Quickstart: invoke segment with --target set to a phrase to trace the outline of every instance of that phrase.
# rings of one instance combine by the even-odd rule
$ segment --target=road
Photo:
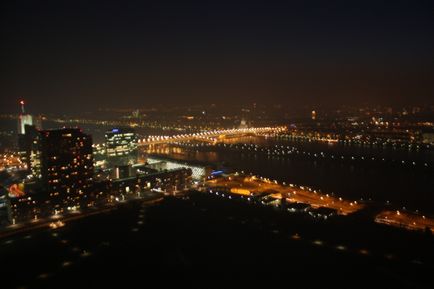
[[[284,194],[289,202],[297,202],[306,203],[315,208],[324,207],[335,209],[342,215],[347,215],[355,212],[361,209],[363,205],[353,201],[346,200],[326,194],[319,193],[309,188],[278,184],[279,183],[253,176],[237,176],[233,175],[226,178],[221,178],[208,181],[206,185],[210,187],[226,187],[230,189],[236,188],[247,190],[254,195],[263,192],[271,192],[272,198],[281,199]],[[242,190],[238,191],[243,194]]]
[[[385,210],[376,216],[375,220],[377,223],[381,223],[398,227],[403,227],[407,229],[416,230],[424,230],[428,227],[434,233],[434,219],[423,215],[417,214],[411,212],[401,211],[397,211]]]
[[[66,214],[58,215],[54,215],[50,217],[33,220],[26,223],[21,223],[9,226],[1,230],[0,231],[0,239],[6,238],[14,235],[22,233],[29,232],[42,228],[48,228],[51,223],[55,222],[60,221],[64,223],[77,220],[84,218],[109,212],[117,209],[119,205],[128,202],[136,201],[140,201],[146,205],[155,203],[163,200],[163,197],[159,196],[154,197],[156,198],[146,199],[138,198],[125,201],[117,203],[110,203],[102,207],[95,207],[88,209],[84,211],[77,211]]]
[[[284,194],[289,202],[297,202],[306,203],[315,208],[324,207],[335,209],[342,215],[347,215],[361,210],[364,206],[356,201],[351,201],[321,193],[315,191],[306,187],[286,186],[271,181],[267,179],[250,176],[232,175],[226,178],[221,178],[207,181],[206,185],[211,188],[216,187],[225,187],[232,190],[232,193],[245,194],[258,194],[262,192],[271,192],[272,198],[281,199]],[[406,211],[392,211],[388,209],[384,209],[379,214],[375,216],[375,222],[398,227],[414,230],[424,230],[428,227],[434,233],[434,218]]]

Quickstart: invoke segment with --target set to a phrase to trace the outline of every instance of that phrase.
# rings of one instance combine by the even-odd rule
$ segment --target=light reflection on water
[[[271,156],[261,153],[246,152],[212,147],[178,147],[171,145],[159,145],[151,148],[148,153],[164,155],[179,160],[191,160],[211,163],[225,166],[239,170],[243,170],[282,181],[311,186],[327,192],[332,192],[348,198],[380,201],[384,202],[388,201],[398,205],[405,206],[409,209],[418,209],[434,213],[434,206],[432,202],[434,182],[432,175],[432,170],[416,169],[409,167],[372,165],[370,162],[348,163],[336,161],[307,158],[299,158]],[[292,141],[277,141],[272,138],[263,138],[245,137],[224,141],[228,143],[241,142],[262,145],[276,145],[274,144],[293,146],[301,150],[338,154],[365,155],[388,158],[407,159],[434,162],[433,151],[413,151],[365,147],[336,144],[331,146],[325,143],[311,143]]]

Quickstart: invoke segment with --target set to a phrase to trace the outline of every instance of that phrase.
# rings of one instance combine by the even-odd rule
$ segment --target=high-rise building
[[[20,101],[21,112],[18,118],[18,128],[17,132],[18,140],[18,151],[22,162],[27,164],[28,169],[29,168],[30,162],[30,149],[34,138],[36,137],[37,131],[40,127],[40,123],[30,114],[26,114],[24,106],[24,101]]]
[[[48,195],[48,199],[51,203],[54,209],[61,210],[67,207],[80,206],[81,201],[84,199],[91,188],[93,181],[93,169],[92,140],[90,135],[85,134],[79,129],[61,129],[57,130],[47,130],[39,131],[37,136],[34,140],[32,145],[31,160],[31,170],[34,177],[42,186]]]
[[[26,133],[26,132],[25,128],[27,124],[28,125],[32,126],[33,124],[33,119],[32,115],[28,114],[20,114],[18,120],[18,134],[22,134],[21,135]]]
[[[28,114],[25,113],[24,103],[23,99],[21,102],[20,100],[21,112],[18,118],[18,134],[21,135],[25,134],[25,126],[28,125],[33,125],[33,119],[32,115]]]
[[[38,135],[38,131],[34,125],[27,125],[26,123],[25,128],[25,134],[18,134],[18,151],[20,156],[21,162],[26,164],[28,169],[30,168],[30,159],[31,149],[33,141]]]
[[[106,145],[106,154],[107,158],[108,166],[112,168],[131,165],[137,163],[138,153],[138,138],[136,133],[132,129],[126,128],[122,129],[118,128],[115,128],[110,131],[107,131],[105,135]]]

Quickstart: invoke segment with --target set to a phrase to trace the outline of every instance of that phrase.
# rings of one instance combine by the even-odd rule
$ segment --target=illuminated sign
[[[23,187],[24,187],[22,183],[18,184],[12,184],[9,188],[9,197],[14,198],[18,197],[22,197],[25,196],[25,192],[23,192]]]

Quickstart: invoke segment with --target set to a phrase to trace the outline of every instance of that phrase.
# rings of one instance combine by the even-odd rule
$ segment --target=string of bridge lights
[[[402,142],[390,140],[371,140],[349,139],[334,139],[323,137],[314,137],[310,136],[296,135],[281,134],[276,137],[283,140],[301,141],[310,142],[318,142],[337,143],[347,145],[372,146],[380,148],[406,149],[413,150],[428,149],[432,148],[432,145],[427,143],[416,143]]]
[[[293,146],[276,145],[272,146],[262,146],[255,144],[237,144],[215,143],[208,143],[204,142],[198,143],[184,142],[174,142],[173,144],[184,147],[196,148],[207,147],[214,147],[238,151],[243,151],[247,152],[264,154],[268,156],[283,157],[281,158],[296,156],[303,156],[315,159],[326,159],[340,161],[349,161],[354,162],[358,161],[369,162],[375,162],[390,163],[405,166],[416,167],[431,168],[434,166],[427,162],[407,160],[397,159],[389,159],[382,157],[367,156],[345,155],[321,152],[314,152],[301,150]]]
[[[215,140],[216,137],[227,135],[259,134],[274,133],[280,133],[286,131],[287,127],[281,126],[279,127],[259,127],[231,129],[215,130],[205,131],[196,133],[173,135],[160,135],[154,136],[150,135],[145,138],[138,140],[138,145],[144,145],[161,142],[162,143],[174,142],[186,140],[197,139],[204,139]]]

